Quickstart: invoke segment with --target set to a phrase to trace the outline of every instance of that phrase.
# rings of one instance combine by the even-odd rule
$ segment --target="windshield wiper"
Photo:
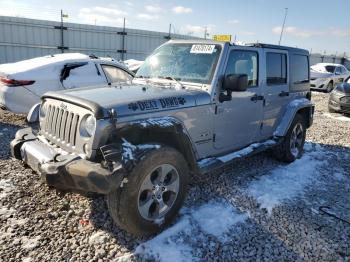
[[[171,76],[162,76],[158,78],[161,78],[174,81],[175,82],[183,89],[185,88],[183,84],[178,80],[175,78]]]
[[[148,79],[151,77],[147,76],[140,75],[138,76],[133,77],[135,78]]]

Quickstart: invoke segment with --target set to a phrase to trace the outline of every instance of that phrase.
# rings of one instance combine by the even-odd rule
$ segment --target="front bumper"
[[[350,103],[346,103],[341,101],[341,98],[347,95],[340,93],[341,94],[331,93],[328,104],[328,107],[334,111],[347,114],[350,114]]]
[[[23,161],[35,171],[41,175],[48,185],[64,191],[75,191],[94,192],[103,194],[107,194],[118,188],[121,184],[126,172],[121,163],[114,162],[110,168],[103,168],[101,164],[86,160],[76,155],[69,154],[42,141],[35,136],[31,128],[26,128],[18,131],[15,138],[11,143],[11,153],[13,157]]]

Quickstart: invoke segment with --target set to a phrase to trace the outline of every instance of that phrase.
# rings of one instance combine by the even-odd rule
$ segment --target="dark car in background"
[[[346,82],[339,85],[331,92],[329,100],[328,109],[329,107],[329,112],[336,112],[350,114],[350,83]]]

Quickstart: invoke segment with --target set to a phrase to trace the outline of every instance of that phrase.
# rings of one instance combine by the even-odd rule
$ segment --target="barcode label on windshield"
[[[192,47],[190,53],[208,54],[212,54],[214,50],[215,46],[216,45],[192,45]]]

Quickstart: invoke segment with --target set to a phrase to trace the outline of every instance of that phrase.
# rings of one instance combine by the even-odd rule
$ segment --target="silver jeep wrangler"
[[[34,106],[27,118],[32,122],[39,122],[38,127],[19,130],[11,144],[12,156],[23,161],[42,176],[48,185],[64,191],[76,191],[95,192],[107,195],[108,206],[111,216],[120,227],[136,235],[146,235],[158,232],[172,221],[184,201],[190,176],[205,174],[234,160],[270,148],[281,161],[291,162],[301,157],[307,128],[312,125],[314,106],[310,101],[311,95],[309,88],[309,52],[301,49],[262,44],[237,45],[212,41],[168,41],[155,50],[146,60],[132,82],[92,89],[76,89],[44,94],[41,105]]]

